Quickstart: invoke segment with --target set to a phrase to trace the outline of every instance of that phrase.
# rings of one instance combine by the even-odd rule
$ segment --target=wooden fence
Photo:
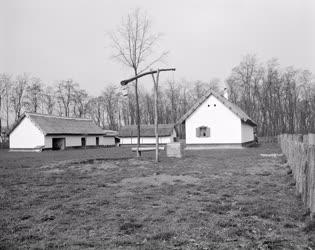
[[[309,210],[312,220],[315,216],[315,134],[302,135],[300,134],[283,134],[278,136],[278,140],[280,144],[283,153],[287,158],[288,163],[291,169],[296,182],[296,188],[299,195],[301,195],[305,207]]]

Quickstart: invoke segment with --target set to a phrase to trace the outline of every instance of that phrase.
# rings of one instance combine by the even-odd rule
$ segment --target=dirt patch
[[[46,168],[45,173],[50,174],[60,174],[64,172],[65,170],[64,169],[54,168],[48,168],[50,169]]]
[[[48,169],[61,168],[61,167],[70,166],[68,165],[73,164],[77,162],[73,160],[64,160],[66,161],[62,161],[52,162],[48,164],[43,165],[39,168],[44,170]]]
[[[120,184],[124,186],[137,186],[135,187],[144,186],[159,186],[165,184],[171,185],[178,184],[197,184],[199,181],[199,179],[191,176],[185,175],[174,175],[160,174],[158,175],[154,175],[143,177],[138,177],[126,178],[121,181]]]
[[[279,168],[278,161],[280,160],[273,158],[264,158],[262,159],[258,159],[256,164],[247,169],[246,170],[247,173],[251,175],[255,175],[266,176],[271,175],[275,173],[276,173],[280,172],[278,171],[279,169],[275,167],[277,165]]]
[[[63,162],[50,164],[40,167],[48,174],[59,174],[63,173],[68,170],[78,171],[82,173],[89,173],[93,172],[96,173],[100,173],[100,171],[104,171],[106,170],[118,168],[118,166],[116,162],[110,161],[95,161],[95,163],[81,163],[70,161],[65,161]]]
[[[69,168],[75,170],[83,172],[89,172],[97,170],[106,170],[118,168],[118,167],[115,163],[111,162],[102,162],[104,163],[89,164],[85,164],[73,165],[69,166]]]

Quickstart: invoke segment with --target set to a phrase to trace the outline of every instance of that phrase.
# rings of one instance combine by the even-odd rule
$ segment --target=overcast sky
[[[170,51],[165,64],[159,66],[169,66],[177,68],[176,74],[165,73],[161,80],[169,78],[208,81],[213,78],[219,78],[223,82],[228,76],[233,66],[237,65],[245,54],[254,53],[263,61],[274,57],[278,58],[282,67],[293,65],[299,68],[308,69],[315,73],[315,1],[311,0],[183,0],[160,0],[156,1],[146,0],[92,0],[0,0],[0,72],[15,74],[26,72],[39,77],[47,84],[52,84],[57,80],[72,78],[91,94],[96,95],[109,83],[118,84],[123,79],[129,77],[133,71],[110,59],[111,51],[106,33],[114,29],[129,12],[138,7],[146,11],[153,24],[153,30],[164,34],[159,46],[161,49]],[[141,82],[152,84],[150,79]]]

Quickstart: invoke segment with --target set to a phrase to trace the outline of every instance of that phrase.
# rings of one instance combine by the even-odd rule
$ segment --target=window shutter
[[[206,136],[209,137],[210,137],[210,128],[208,126],[206,129]]]
[[[200,128],[196,128],[196,137],[200,137]]]

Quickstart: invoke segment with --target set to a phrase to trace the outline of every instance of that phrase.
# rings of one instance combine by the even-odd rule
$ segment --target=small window
[[[99,137],[96,137],[96,146],[99,146]]]
[[[83,137],[81,139],[81,146],[86,146],[86,139],[87,138]]]
[[[216,107],[216,104],[214,104],[214,107]]]
[[[201,126],[201,127],[196,128],[196,137],[210,137],[210,128],[205,126]]]

